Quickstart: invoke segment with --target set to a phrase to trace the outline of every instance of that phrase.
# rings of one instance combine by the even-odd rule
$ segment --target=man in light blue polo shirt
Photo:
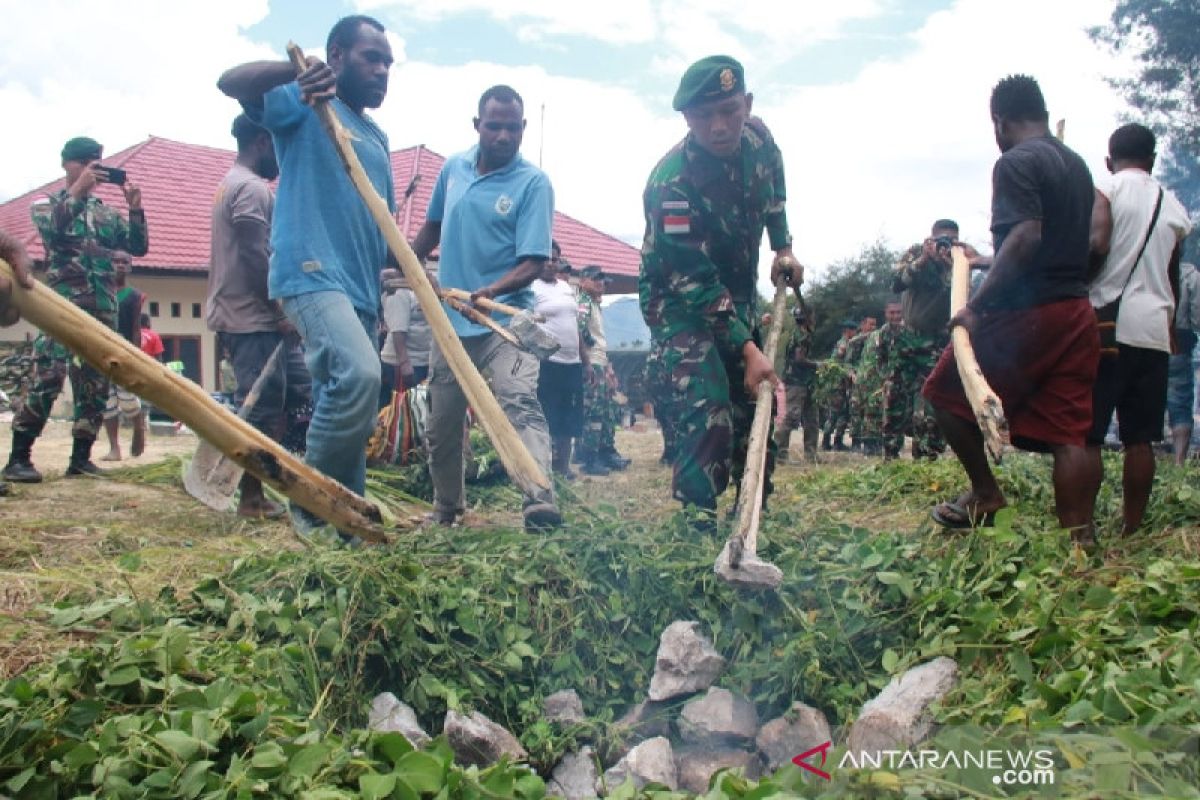
[[[368,16],[345,17],[332,28],[327,41],[328,65],[310,56],[308,69],[298,77],[289,61],[252,62],[229,69],[221,78],[217,87],[244,105],[247,115],[271,132],[280,165],[280,179],[274,213],[269,280],[269,296],[278,301],[304,341],[306,363],[313,379],[313,412],[308,431],[306,462],[361,495],[365,487],[365,445],[373,429],[381,371],[374,342],[380,294],[379,272],[388,262],[387,244],[348,177],[311,104],[328,101],[352,138],[355,151],[376,191],[394,208],[394,190],[386,136],[363,110],[380,106],[385,96],[392,53],[381,24]],[[295,506],[292,518],[302,532],[312,528],[317,521]]]
[[[428,207],[426,221],[412,245],[421,261],[440,245],[439,284],[469,291],[474,299],[491,298],[522,308],[532,308],[533,296],[528,287],[550,257],[554,191],[546,175],[518,154],[524,130],[523,99],[508,86],[494,86],[482,94],[473,126],[479,135],[478,145],[445,161]],[[550,476],[550,439],[546,420],[536,396],[539,363],[536,357],[453,311],[447,312],[469,356],[486,380],[525,445],[546,476]],[[430,361],[430,414],[427,431],[434,494],[434,520],[449,526],[464,512],[463,431],[467,401],[446,361],[435,344]],[[562,523],[552,490],[525,497],[523,518],[527,530],[545,529]]]

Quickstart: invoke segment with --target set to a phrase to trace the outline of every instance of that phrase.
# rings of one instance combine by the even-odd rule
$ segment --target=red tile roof
[[[235,158],[234,151],[184,143],[155,136],[103,159],[105,164],[125,169],[141,189],[151,236],[148,255],[135,259],[135,266],[143,268],[206,271],[209,264],[211,208],[216,189]],[[633,291],[640,262],[639,250],[564,214],[555,212],[554,234],[566,258],[576,265],[597,264],[621,278],[614,290]],[[390,154],[399,204],[407,187],[416,178],[413,194],[396,216],[407,239],[411,240],[425,221],[425,211],[444,158],[420,144]],[[29,207],[35,199],[58,190],[64,182],[61,177],[0,205],[0,228],[22,240],[35,260],[43,257],[42,243],[30,218]],[[96,193],[105,202],[123,210],[126,202],[118,186],[101,185]]]

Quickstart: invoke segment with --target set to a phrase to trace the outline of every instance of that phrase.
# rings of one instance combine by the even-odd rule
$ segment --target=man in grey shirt
[[[219,336],[218,348],[227,348],[237,381],[235,400],[239,407],[278,346],[283,346],[279,365],[268,379],[247,421],[278,442],[284,437],[287,411],[308,402],[312,387],[295,331],[276,303],[268,298],[268,267],[270,252],[270,230],[274,199],[267,182],[275,178],[279,171],[270,134],[243,114],[234,119],[232,133],[238,144],[238,156],[217,190],[213,209],[210,271],[208,276],[207,325]],[[281,506],[265,497],[260,480],[246,472],[240,483],[239,516],[277,518],[285,512]]]
[[[381,406],[389,402],[392,391],[402,388],[409,389],[425,380],[428,375],[432,332],[414,292],[409,288],[401,288],[385,296],[382,301],[383,317],[387,332],[380,354],[381,360],[385,366],[381,392]]]

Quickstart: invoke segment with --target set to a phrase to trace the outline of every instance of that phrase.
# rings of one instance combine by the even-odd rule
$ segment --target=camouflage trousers
[[[674,457],[676,423],[679,415],[674,406],[674,394],[669,375],[664,362],[664,347],[659,341],[652,344],[643,367],[643,375],[645,395],[654,408],[654,415],[660,427],[664,442],[663,456],[671,461]]]
[[[791,432],[803,426],[803,445],[805,456],[815,455],[818,439],[817,414],[812,381],[801,384],[786,384],[786,406],[785,415],[781,425],[775,432],[775,443],[780,455],[786,457]]]
[[[583,404],[584,408],[584,419],[582,433],[576,444],[576,455],[582,461],[615,451],[615,430],[620,418],[620,408],[613,398],[613,393],[607,383],[605,366],[592,364],[591,368],[591,381],[585,379]]]
[[[935,365],[947,342],[945,335],[923,335],[907,330],[903,335],[902,349],[898,352],[884,386],[884,424],[883,428],[885,456],[895,458],[900,454],[906,433],[912,436],[912,458],[935,458],[946,450],[946,443],[934,417],[932,408],[921,394],[921,388]]]
[[[834,389],[830,394],[823,431],[826,435],[833,435],[839,440],[850,424],[850,414],[849,391],[848,387],[844,385]]]
[[[715,509],[717,500],[732,479],[739,484],[744,469],[755,403],[744,387],[745,364],[740,353],[721,352],[710,333],[704,332],[683,332],[662,343],[663,366],[668,372],[673,393],[672,410],[676,413],[675,448],[673,463],[672,492],[676,500],[705,509]],[[775,442],[769,436],[764,481],[764,502],[772,487],[771,480],[775,459]]]
[[[12,423],[12,430],[35,437],[40,435],[49,417],[52,406],[63,388],[64,380],[70,379],[74,406],[72,435],[76,438],[96,439],[101,429],[109,394],[109,379],[96,369],[76,358],[65,346],[42,334],[34,341],[34,380]],[[99,317],[100,321],[112,327],[110,320]]]
[[[850,425],[852,438],[859,441],[876,444],[881,441],[883,424],[883,388],[875,382],[865,380],[855,383],[851,394]]]

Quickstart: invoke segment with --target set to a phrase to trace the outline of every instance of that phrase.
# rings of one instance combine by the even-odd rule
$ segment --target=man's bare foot
[[[939,503],[932,509],[931,514],[935,522],[947,529],[968,529],[978,527],[991,527],[994,523],[995,513],[1006,505],[1004,498],[978,498],[972,493],[968,491],[959,496],[956,500]]]
[[[123,459],[119,449],[113,448],[108,453],[101,457],[101,461],[119,461]]]
[[[236,514],[241,517],[255,519],[278,519],[286,513],[284,507],[266,498],[259,500],[239,503]]]

